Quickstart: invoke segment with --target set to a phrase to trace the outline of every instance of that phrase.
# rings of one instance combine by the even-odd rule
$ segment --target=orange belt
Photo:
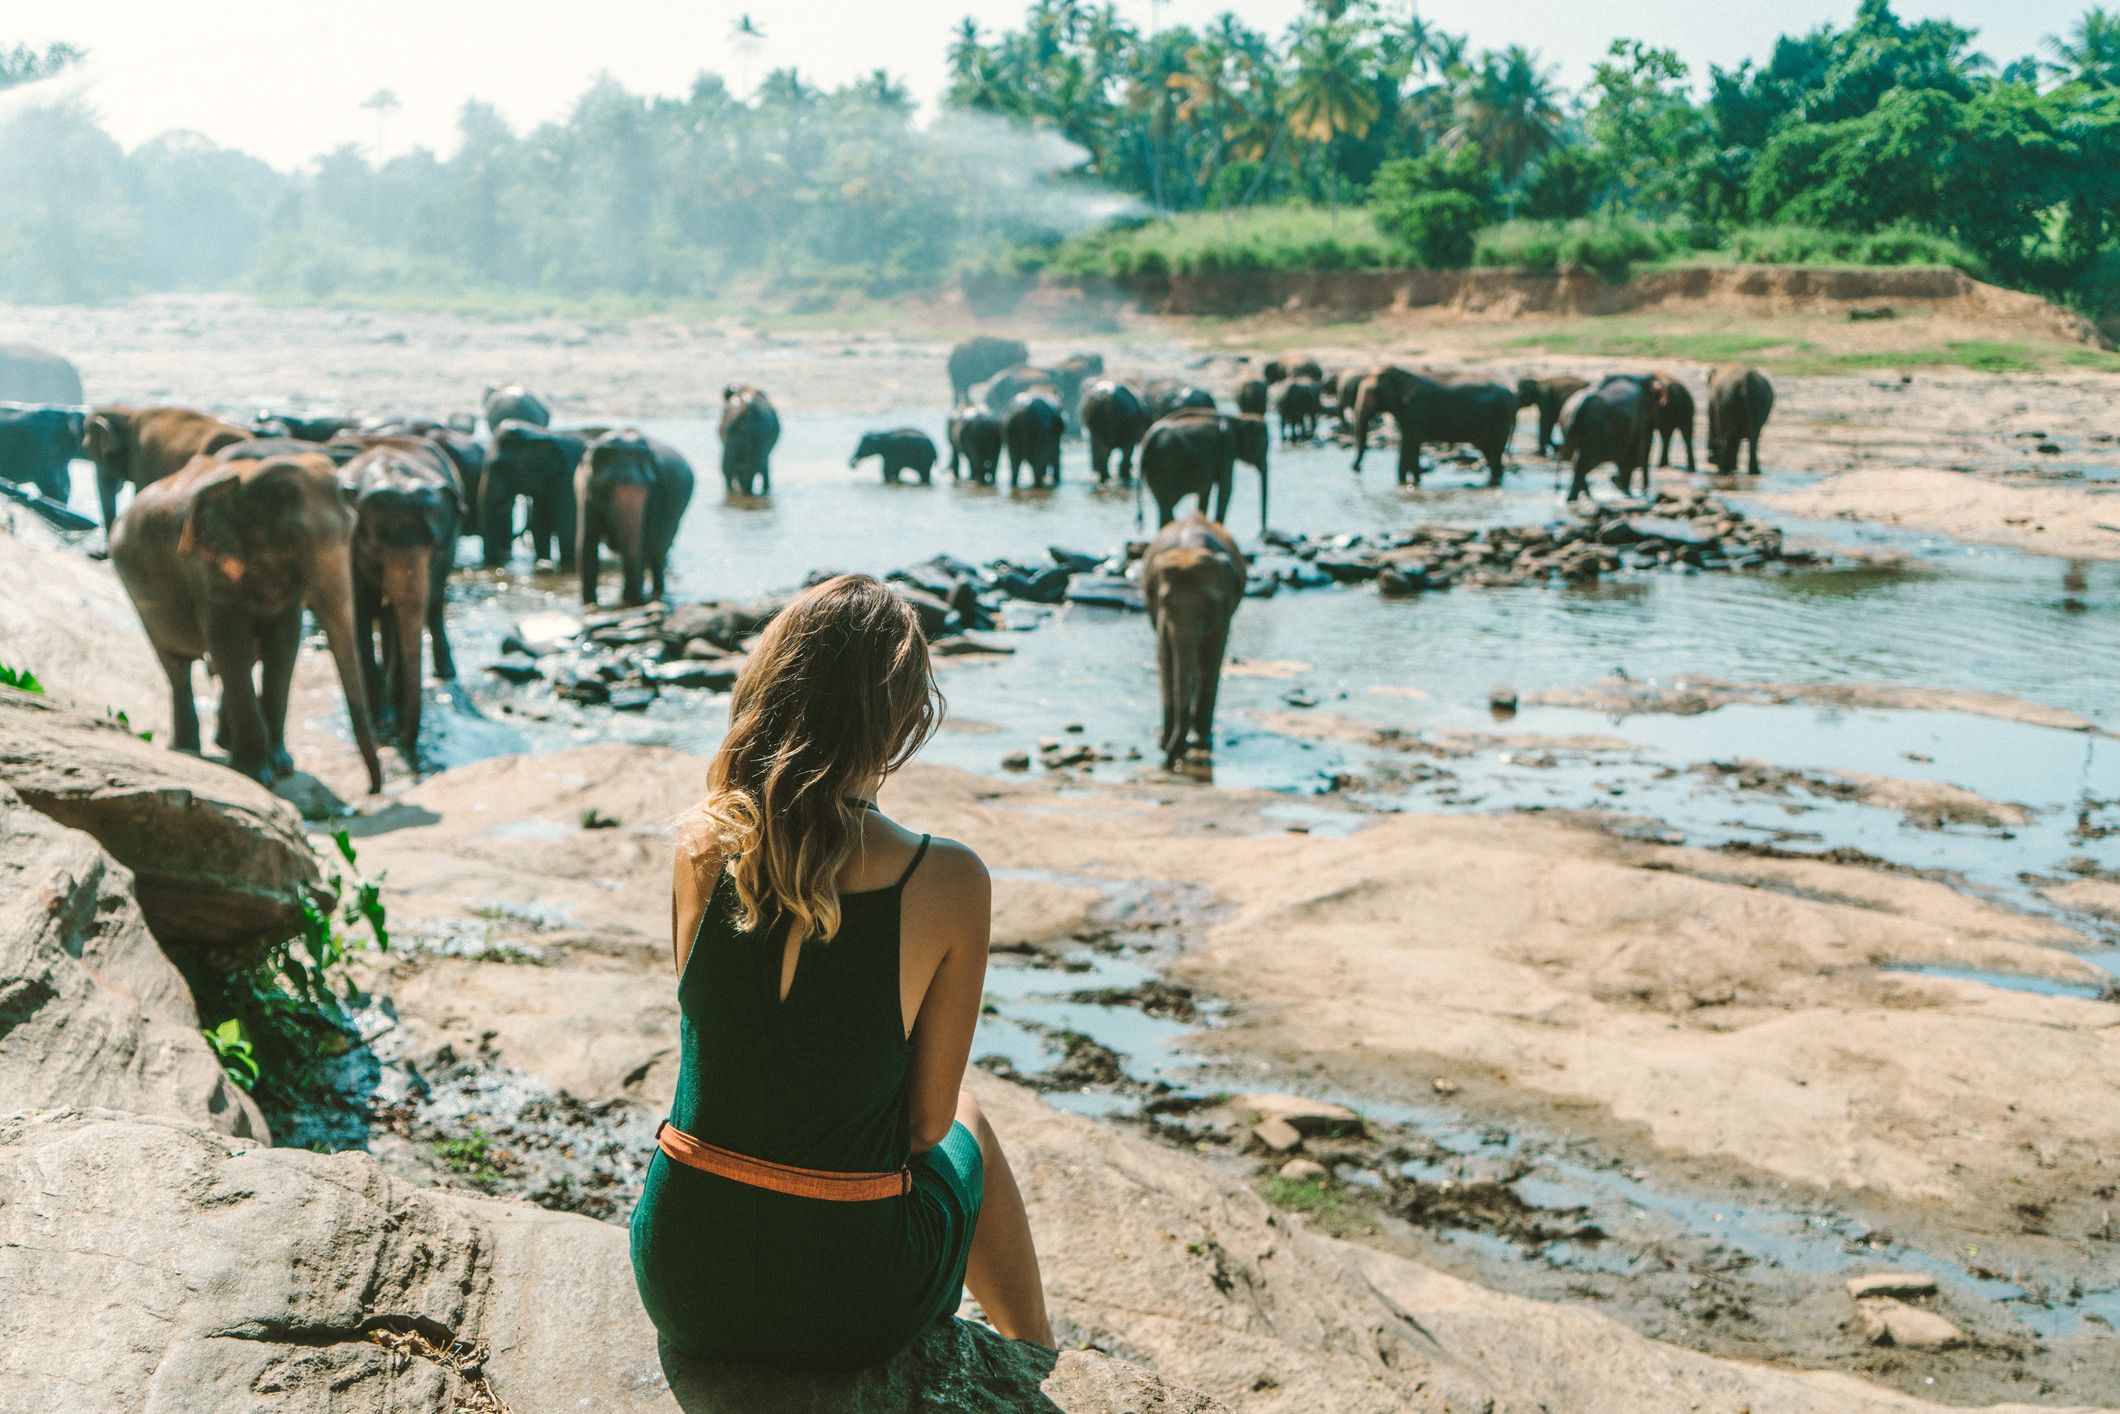
[[[903,1196],[911,1192],[910,1168],[878,1173],[840,1173],[802,1168],[756,1159],[705,1143],[663,1121],[657,1131],[657,1147],[673,1161],[744,1184],[786,1194],[830,1201],[863,1202]]]

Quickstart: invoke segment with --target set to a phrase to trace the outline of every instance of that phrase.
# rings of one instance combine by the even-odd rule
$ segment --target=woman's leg
[[[955,1117],[971,1131],[982,1151],[984,1167],[984,1198],[967,1267],[966,1284],[995,1328],[1008,1338],[1031,1341],[1050,1347],[1056,1344],[1046,1309],[1040,1271],[1024,1202],[999,1140],[977,1102],[967,1092],[961,1092]]]

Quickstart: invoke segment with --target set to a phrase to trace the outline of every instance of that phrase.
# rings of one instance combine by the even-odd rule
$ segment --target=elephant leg
[[[1587,494],[1587,481],[1591,464],[1586,453],[1578,452],[1574,460],[1572,481],[1565,500],[1570,503]]]
[[[482,564],[490,570],[505,566],[512,550],[514,505],[514,497],[503,492],[496,477],[489,474],[481,487],[480,510],[480,529],[482,544]]]
[[[559,546],[559,566],[562,571],[575,569],[577,555],[577,508],[572,486],[568,484],[558,490],[553,511]]]
[[[269,763],[275,778],[293,772],[293,762],[285,741],[285,730],[293,676],[301,642],[302,610],[298,606],[265,625],[261,638],[262,680],[261,706],[270,748]]]
[[[593,506],[579,516],[575,560],[579,576],[580,599],[583,606],[596,607],[598,600],[598,587],[603,529],[601,516]]]
[[[1212,729],[1228,632],[1227,619],[1204,636],[1198,648],[1194,698],[1192,706],[1191,735],[1202,751],[1211,756],[1213,750]]]
[[[209,660],[221,685],[220,713],[233,766],[239,771],[269,785],[270,777],[269,733],[252,676],[257,664],[259,643],[257,631],[248,619],[236,610],[209,624],[208,638]]]
[[[1506,438],[1502,443],[1488,446],[1484,453],[1490,472],[1489,487],[1498,487],[1503,484],[1504,474],[1504,450],[1506,443]]]
[[[1690,426],[1681,430],[1685,451],[1685,468],[1688,473],[1692,473],[1697,470],[1694,447],[1693,434]]]
[[[177,750],[197,754],[200,750],[200,726],[192,684],[192,658],[158,648],[157,655],[171,689],[172,747]]]
[[[382,607],[380,586],[355,573],[353,598],[356,644],[362,678],[370,700],[378,704],[379,725],[387,726],[388,698],[380,695],[382,690],[382,670],[376,647],[376,638]]]
[[[437,568],[432,578],[426,609],[428,634],[431,638],[436,676],[443,681],[453,681],[456,677],[453,653],[447,634],[444,598],[447,576],[448,560],[437,556]],[[660,583],[658,579],[658,597],[660,597]]]
[[[1159,626],[1158,639],[1158,672],[1162,703],[1161,726],[1159,741],[1164,753],[1165,769],[1174,769],[1184,754],[1184,704],[1179,700],[1182,687],[1178,649],[1169,625]]]
[[[1759,475],[1761,471],[1759,459],[1759,441],[1758,432],[1754,431],[1749,440],[1749,465],[1748,470],[1751,475]],[[1732,461],[1734,466],[1734,449]]]
[[[124,478],[98,463],[96,470],[98,497],[107,539],[117,515],[116,501],[119,489],[124,483]]]

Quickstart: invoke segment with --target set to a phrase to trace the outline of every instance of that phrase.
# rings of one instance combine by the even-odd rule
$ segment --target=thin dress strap
[[[920,864],[928,848],[931,838],[929,834],[923,834],[913,857],[893,888],[902,889]]]

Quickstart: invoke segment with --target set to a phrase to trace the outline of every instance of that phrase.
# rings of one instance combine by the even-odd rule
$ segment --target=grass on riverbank
[[[1944,337],[1934,342],[1905,340],[1899,348],[1837,348],[1823,337],[1795,337],[1772,330],[1744,328],[1688,329],[1676,322],[1660,327],[1629,317],[1571,321],[1565,326],[1509,338],[1502,348],[1562,355],[1708,363],[1744,361],[1772,371],[1797,376],[1955,368],[1995,374],[2034,373],[2064,367],[2120,373],[2120,354],[2059,341],[2023,341]]]

